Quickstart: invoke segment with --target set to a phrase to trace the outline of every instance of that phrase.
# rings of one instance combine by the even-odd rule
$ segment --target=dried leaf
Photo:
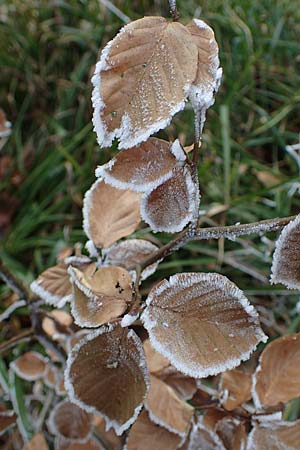
[[[87,411],[97,414],[105,418],[108,428],[113,427],[118,435],[128,428],[136,419],[142,407],[143,402],[148,390],[149,379],[142,344],[134,331],[116,325],[108,327],[102,327],[81,340],[73,349],[68,358],[65,376],[65,384],[71,400]]]
[[[83,226],[88,238],[92,240],[97,247],[109,247],[118,240],[131,234],[138,228],[140,221],[140,194],[127,190],[122,190],[114,188],[105,183],[101,178],[94,183],[90,189],[85,195],[83,213],[84,221]]]
[[[179,372],[171,366],[165,370],[160,374],[160,378],[173,389],[178,397],[183,400],[189,400],[193,397],[197,390],[197,385],[195,379],[187,376]]]
[[[95,176],[104,178],[105,182],[116,188],[123,189],[128,189],[138,192],[149,192],[168,179],[172,176],[172,170],[176,167],[177,163],[182,164],[186,157],[182,148],[178,140],[171,145],[169,142],[155,138],[150,138],[149,140],[135,147],[120,152],[110,161],[106,164],[97,168]]]
[[[184,108],[188,90],[196,75],[198,50],[193,38],[186,28],[178,22],[170,22],[161,17],[146,17],[126,25],[120,32],[103,50],[92,80],[94,87],[92,99],[94,108],[93,122],[100,146],[110,146],[114,138],[119,138],[119,148],[130,148],[146,140],[151,135],[167,126],[170,122],[173,115]]]
[[[44,381],[47,386],[51,388],[55,388],[57,385],[59,381],[59,374],[58,369],[56,366],[52,365],[48,365],[47,368]]]
[[[143,343],[146,359],[148,368],[150,373],[157,374],[158,374],[163,371],[166,367],[170,366],[170,361],[163,356],[155,350],[154,349],[151,344],[149,339],[148,339],[143,342]]]
[[[246,448],[247,439],[247,435],[245,425],[238,420],[234,418],[230,417],[226,417],[219,421],[216,426],[215,430],[218,435],[225,446],[226,450],[242,450]]]
[[[185,437],[189,430],[192,417],[195,409],[187,403],[179,399],[171,387],[156,377],[152,375],[150,377],[150,390],[145,402],[145,407],[149,414],[150,419],[155,423],[165,428],[171,432],[180,435],[181,437]]]
[[[257,313],[240,290],[224,276],[218,274],[192,273],[184,273],[172,276],[169,281],[163,280],[151,290],[147,300],[147,306],[142,316],[145,327],[149,334],[150,340],[154,348],[171,361],[172,365],[181,372],[196,378],[201,378],[216,374],[235,367],[248,358],[259,342],[267,339],[260,328]]]
[[[86,413],[85,411],[75,404],[67,400],[65,400],[57,404],[50,414],[49,421],[49,428],[52,434],[71,441],[78,441],[83,442],[87,440],[92,431],[92,416]]]
[[[214,103],[214,96],[219,87],[223,70],[219,68],[218,47],[213,31],[204,21],[197,19],[193,19],[186,27],[193,37],[198,49],[198,65],[196,78],[189,91],[189,95],[195,111],[204,111]]]
[[[47,443],[43,435],[44,434],[39,433],[32,437],[32,438],[23,448],[23,450],[49,450],[48,444]]]
[[[261,405],[272,406],[282,402],[286,402],[296,397],[300,396],[300,380],[299,376],[300,368],[300,334],[292,334],[294,335],[284,336],[273,341],[265,348],[260,357],[260,361],[253,378],[253,398],[257,407],[261,407]]]
[[[110,448],[114,450],[121,450],[123,446],[122,443],[122,438],[116,435],[115,431],[112,429],[106,431],[105,419],[98,416],[94,416],[94,424],[95,428],[94,431],[99,437],[100,435],[101,441],[108,450]]]
[[[85,442],[81,443],[81,442],[70,442],[66,440],[58,440],[58,441],[55,446],[55,450],[105,450],[101,444],[97,442],[97,440],[91,438]]]
[[[250,374],[239,370],[234,369],[234,370],[224,372],[221,376],[219,388],[221,395],[222,403],[225,409],[231,411],[245,402],[251,399],[251,392],[252,378]]]
[[[30,351],[25,353],[19,357],[15,360],[11,362],[10,366],[19,377],[26,380],[30,381],[34,381],[44,377],[47,367],[48,360],[40,354],[34,351]]]
[[[271,284],[281,283],[284,284],[287,288],[300,290],[300,268],[299,263],[300,241],[300,215],[298,215],[295,220],[291,221],[288,225],[284,227],[276,243],[273,258],[271,272]]]
[[[276,422],[272,421],[258,424],[256,423],[248,437],[247,450],[299,450],[300,436],[300,420],[293,422]]]
[[[98,270],[90,277],[86,277],[82,272],[75,268],[70,267],[69,271],[73,285],[74,296],[71,305],[71,309],[76,324],[82,327],[96,327],[122,315],[125,311],[132,298],[132,280],[130,275],[125,269],[115,266],[103,267]]]
[[[189,439],[189,444],[186,450],[226,450],[221,440],[214,430],[211,429],[204,426],[200,417],[197,422],[193,427]]]
[[[129,239],[124,241],[117,243],[105,251],[105,264],[111,265],[115,265],[123,267],[128,270],[134,266],[139,264],[153,253],[158,250],[158,247],[148,241],[140,239]],[[157,262],[147,267],[142,273],[141,276],[141,280],[144,280],[155,272],[159,262]]]
[[[168,180],[160,185],[150,193],[143,196],[141,207],[141,215],[143,220],[148,223],[153,231],[163,231],[173,233],[180,231],[190,222],[196,207],[199,202],[198,190],[192,179],[189,168],[186,166],[182,168],[177,168],[173,170],[173,176]]]
[[[125,448],[124,450],[176,450],[180,444],[181,438],[176,434],[170,432],[164,428],[156,425],[151,421],[146,411],[142,411],[136,421],[130,429]]]
[[[8,429],[16,423],[17,417],[13,410],[9,411],[0,411],[0,436]]]
[[[71,263],[82,270],[89,270],[94,267],[89,258],[85,257],[73,257],[65,259],[65,261],[47,269],[30,285],[31,290],[48,304],[61,308],[65,305],[65,303],[71,300],[72,296],[72,288],[67,271],[69,266]]]
[[[64,337],[65,334],[68,334],[68,328],[72,325],[73,321],[72,316],[68,312],[61,310],[56,309],[48,312],[48,316],[43,319],[42,323],[42,327],[45,332],[53,339]],[[53,318],[55,320],[52,320],[52,316]]]

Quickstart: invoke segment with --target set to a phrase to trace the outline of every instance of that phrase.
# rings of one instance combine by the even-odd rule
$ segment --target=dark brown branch
[[[18,344],[18,343],[23,342],[29,340],[34,337],[34,332],[33,327],[29,329],[24,331],[13,337],[7,341],[2,342],[0,345],[0,354],[4,352]]]
[[[0,259],[0,278],[20,297],[26,299],[30,299],[31,297],[31,291],[13,274],[10,271],[4,264]]]

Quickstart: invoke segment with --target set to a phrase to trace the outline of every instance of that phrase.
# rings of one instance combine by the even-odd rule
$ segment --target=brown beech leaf
[[[189,430],[194,411],[194,408],[187,403],[178,398],[172,388],[152,374],[150,377],[150,390],[145,402],[145,407],[149,414],[150,419],[155,423],[182,437],[186,436]]]
[[[44,377],[47,369],[48,360],[37,352],[30,351],[25,353],[19,357],[15,360],[11,362],[10,366],[19,377],[26,380],[30,381],[34,381]]]
[[[160,185],[148,194],[143,195],[141,207],[141,215],[143,220],[148,223],[153,231],[163,231],[173,233],[181,231],[191,220],[196,207],[199,202],[199,198],[197,188],[192,179],[189,168],[186,166],[181,168],[174,168],[172,177]]]
[[[40,433],[35,434],[28,443],[23,447],[23,450],[49,450],[49,448],[44,436]]]
[[[58,368],[54,365],[49,365],[48,363],[47,368],[45,375],[44,381],[47,386],[51,388],[55,388],[59,382],[59,373]]]
[[[218,46],[213,31],[204,21],[197,19],[193,19],[186,27],[193,37],[198,49],[198,65],[196,78],[193,83],[189,91],[189,95],[195,111],[201,111],[205,112],[214,102],[214,96],[219,87],[223,70],[219,67]]]
[[[284,227],[276,243],[273,258],[271,272],[271,284],[281,283],[290,289],[300,289],[300,266],[299,262],[300,242],[300,213],[295,220],[291,221],[288,225]]]
[[[62,438],[74,441],[86,441],[91,433],[92,429],[92,416],[75,404],[67,400],[65,400],[55,405],[57,406],[51,411],[48,424],[51,433]]]
[[[42,327],[45,332],[53,339],[58,339],[58,340],[68,334],[68,328],[72,325],[73,321],[72,317],[67,311],[61,310],[56,309],[48,312],[48,317],[43,318],[42,323]]]
[[[98,443],[96,439],[91,438],[84,442],[70,442],[67,440],[58,439],[55,446],[55,450],[104,450],[103,446],[99,443]]]
[[[173,389],[178,397],[183,400],[189,400],[193,397],[197,390],[197,385],[195,379],[187,376],[179,372],[171,366],[169,366],[160,374],[160,378]]]
[[[131,428],[129,432],[125,448],[124,450],[173,450],[177,449],[181,442],[181,438],[179,435],[172,433],[165,428],[154,424],[150,419],[146,411],[142,411],[136,421]]]
[[[140,223],[140,194],[129,190],[123,190],[117,189],[105,183],[102,179],[98,179],[86,193],[85,195],[83,213],[84,220],[83,224],[85,233],[96,246],[105,248],[109,247],[118,240],[131,234],[137,229]]]
[[[226,450],[223,443],[215,431],[204,425],[201,416],[193,427],[189,437],[189,442],[187,450]]]
[[[172,171],[177,164],[182,165],[186,158],[185,153],[177,139],[173,144],[157,138],[150,138],[149,140],[135,147],[120,152],[110,161],[106,164],[97,168],[95,176],[104,178],[105,182],[119,189],[128,189],[138,192],[149,192],[168,179],[172,176]]]
[[[118,317],[124,313],[132,298],[132,280],[130,274],[125,269],[115,266],[102,267],[91,276],[87,277],[78,269],[70,267],[69,271],[73,285],[74,293],[71,305],[71,309],[76,324],[82,327],[97,327],[108,322],[113,319]]]
[[[299,376],[300,368],[300,334],[294,334],[292,335],[284,336],[275,340],[268,345],[261,354],[259,364],[253,378],[253,398],[257,407],[261,407],[262,405],[271,406],[278,404],[280,402],[286,402],[296,397],[300,397],[300,380]]]
[[[145,17],[126,25],[120,32],[103,50],[92,80],[94,87],[92,98],[94,109],[93,122],[100,147],[110,146],[115,137],[119,139],[119,148],[130,148],[146,140],[151,135],[167,126],[170,122],[173,115],[184,108],[188,90],[196,77],[198,50],[193,38],[187,29],[178,22],[170,22],[161,17]]]
[[[147,339],[143,342],[144,350],[145,354],[148,368],[150,373],[157,374],[158,374],[163,371],[166,367],[170,366],[170,361],[155,350],[151,344],[149,339]]]
[[[243,423],[236,419],[231,417],[225,417],[219,421],[216,425],[215,431],[220,438],[224,445],[227,450],[241,450],[246,448],[247,439],[247,435],[245,427]]]
[[[249,435],[246,450],[299,450],[300,436],[300,420],[294,421],[296,422],[273,421],[261,423],[256,423]]]
[[[106,431],[106,428],[105,419],[98,416],[94,416],[94,433],[98,436],[100,437],[101,441],[106,449],[121,450],[123,447],[122,442],[122,438],[116,435],[115,431],[112,429]]]
[[[17,419],[17,417],[13,410],[8,410],[10,411],[3,410],[5,411],[0,411],[0,436],[9,428],[15,424]]]
[[[115,265],[123,267],[128,270],[134,266],[141,263],[145,259],[153,253],[158,250],[157,246],[148,241],[140,239],[129,239],[115,244],[104,252],[105,256],[105,264],[111,265]],[[141,275],[141,280],[144,280],[155,272],[159,262],[152,264],[145,269],[144,269]]]
[[[235,369],[222,373],[219,386],[219,390],[221,391],[221,395],[222,403],[225,409],[231,411],[245,402],[251,399],[252,395],[251,394],[252,379],[251,374]]]
[[[67,270],[70,264],[74,265],[82,270],[89,270],[95,266],[88,257],[82,257],[73,257],[67,258],[62,262],[45,270],[30,286],[31,290],[48,304],[59,307],[60,308],[64,306],[66,302],[70,301],[72,297],[72,289]]]
[[[149,377],[142,345],[140,340],[133,330],[129,330],[116,325],[107,327],[102,327],[84,338],[75,346],[68,357],[65,375],[65,384],[71,400],[88,412],[98,414],[106,420],[107,428],[113,427],[118,435],[122,434],[136,419],[142,407],[143,402],[148,390]]]
[[[169,280],[164,280],[158,284],[151,290],[147,300],[147,306],[142,316],[142,320],[149,334],[150,341],[155,349],[170,360],[173,366],[182,373],[197,378],[202,378],[222,372],[235,367],[248,358],[259,342],[267,339],[259,325],[258,316],[255,310],[249,303],[241,290],[224,276],[213,273],[183,273],[174,275]]]

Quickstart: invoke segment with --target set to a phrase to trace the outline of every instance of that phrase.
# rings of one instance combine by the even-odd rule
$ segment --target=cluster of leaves
[[[129,449],[238,449],[297,448],[299,423],[281,421],[281,404],[300,395],[299,370],[300,339],[298,335],[283,337],[266,347],[254,371],[233,369],[249,358],[259,343],[268,340],[259,324],[258,315],[241,290],[227,278],[217,273],[180,273],[153,286],[144,302],[140,292],[140,283],[155,271],[160,259],[159,248],[151,242],[140,239],[124,239],[136,231],[142,218],[153,231],[196,233],[198,225],[199,189],[196,166],[199,140],[205,120],[206,111],[213,103],[221,78],[217,46],[212,29],[202,21],[195,19],[186,26],[160,17],[149,17],[130,23],[103,50],[93,78],[94,124],[100,146],[110,146],[116,137],[121,150],[116,157],[96,170],[97,180],[86,194],[83,208],[84,230],[89,240],[86,244],[89,257],[80,253],[63,255],[57,265],[44,271],[30,287],[37,298],[58,309],[49,312],[42,322],[44,333],[60,344],[68,355],[65,368],[49,353],[52,362],[35,352],[27,352],[11,363],[9,372],[35,384],[43,382],[59,396],[68,395],[69,399],[57,402],[48,419],[48,430],[54,436],[56,449],[122,447]],[[281,232],[273,258],[272,282],[298,289],[300,280],[298,262],[300,220],[299,216]],[[189,98],[195,111],[195,145],[192,159],[177,139],[170,143],[150,136],[169,124],[173,116],[184,107]],[[1,430],[5,429],[19,419],[12,412],[4,410],[1,414]],[[208,389],[201,379],[214,376],[215,388]],[[46,448],[46,443],[32,443],[44,439],[39,433],[30,443]],[[117,438],[130,428],[125,443]],[[72,316],[59,309],[66,308],[69,302]],[[107,429],[113,428],[110,435],[103,428],[103,420]]]

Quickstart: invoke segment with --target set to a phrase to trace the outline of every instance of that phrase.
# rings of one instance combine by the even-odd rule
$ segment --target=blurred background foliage
[[[54,264],[58,251],[79,241],[84,242],[81,211],[83,195],[94,181],[94,169],[111,158],[116,149],[99,150],[91,122],[91,75],[100,50],[125,23],[97,0],[1,0],[0,5],[0,27],[1,105],[12,124],[12,134],[0,153],[0,252],[7,265],[28,283],[47,267]],[[199,174],[202,195],[201,210],[204,225],[242,223],[299,213],[300,155],[287,151],[286,146],[299,143],[300,119],[300,9],[298,0],[177,0],[178,7],[184,24],[194,16],[203,18],[214,28],[220,48],[220,60],[225,74],[214,107],[209,110],[201,150]],[[182,271],[218,271],[228,276],[242,288],[260,311],[265,326],[280,334],[298,330],[297,296],[279,286],[270,286],[268,280],[275,235],[238,239],[234,242],[195,242],[163,261],[154,277],[158,278]],[[169,15],[167,0],[115,0],[114,4],[132,20],[148,15]],[[178,114],[168,129],[160,133],[161,137],[173,139],[179,136],[186,146],[193,141],[193,116],[190,109]],[[149,237],[149,229],[144,228],[136,235]],[[167,242],[170,235],[153,236]],[[1,294],[4,300],[8,291],[3,287]]]

